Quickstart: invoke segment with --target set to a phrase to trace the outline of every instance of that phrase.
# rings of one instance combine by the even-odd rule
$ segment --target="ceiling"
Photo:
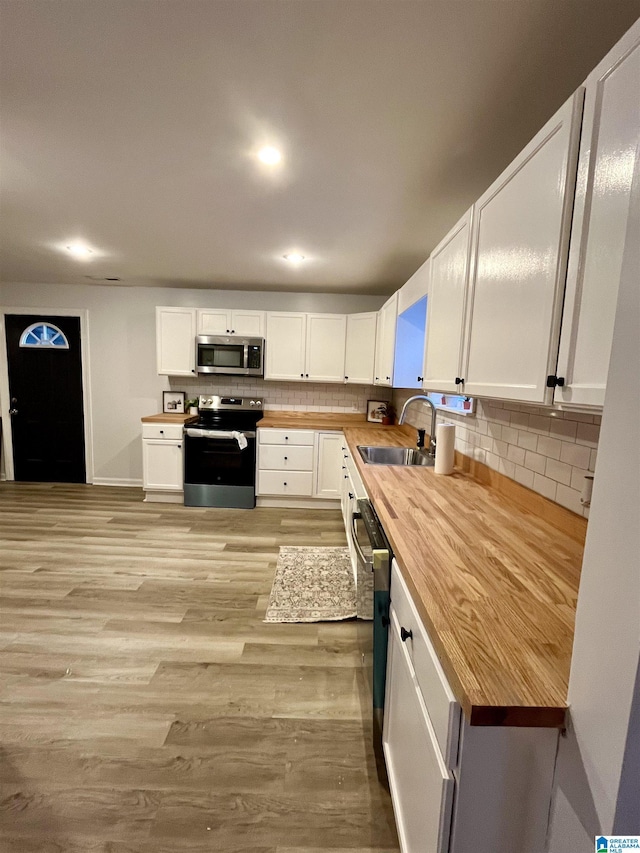
[[[359,293],[392,293],[421,265],[437,242],[579,84],[595,64],[640,15],[639,0],[234,0],[1,0],[1,280],[17,282],[85,283],[118,276],[120,284]],[[264,143],[280,147],[284,158],[278,167],[265,167],[254,155]],[[73,260],[64,246],[81,239],[95,250],[88,262]],[[297,250],[306,256],[300,265],[289,264],[282,255]]]

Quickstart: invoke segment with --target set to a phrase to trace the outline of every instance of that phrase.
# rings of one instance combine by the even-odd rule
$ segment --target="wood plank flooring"
[[[339,512],[258,508],[253,511],[203,509],[143,502],[140,490],[103,487],[1,483],[0,492],[0,853],[319,853],[396,853],[397,839],[388,793],[378,784],[371,744],[370,700],[364,682],[355,622],[285,625],[262,623],[280,545],[344,545],[342,522]]]

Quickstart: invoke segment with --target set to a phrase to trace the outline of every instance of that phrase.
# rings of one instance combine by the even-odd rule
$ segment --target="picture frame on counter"
[[[388,403],[387,401],[371,400],[367,400],[367,409],[366,413],[368,422],[377,423],[382,423],[384,415],[386,415]]]
[[[185,408],[186,392],[178,391],[163,391],[163,413],[184,414]]]

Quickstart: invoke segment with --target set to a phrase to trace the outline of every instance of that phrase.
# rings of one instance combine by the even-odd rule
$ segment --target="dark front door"
[[[80,324],[78,317],[6,315],[6,331],[15,480],[22,481],[65,482],[86,482]]]

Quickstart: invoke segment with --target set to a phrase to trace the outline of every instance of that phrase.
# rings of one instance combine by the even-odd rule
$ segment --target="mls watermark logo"
[[[595,853],[624,853],[627,851],[635,850],[640,851],[640,836],[600,836],[595,838]]]

